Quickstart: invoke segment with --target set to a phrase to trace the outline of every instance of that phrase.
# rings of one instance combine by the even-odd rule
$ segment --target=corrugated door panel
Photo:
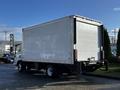
[[[99,50],[100,51],[99,39],[98,30],[98,26],[97,26],[90,24],[85,23],[77,21],[76,25],[77,33],[77,37],[76,35],[77,39],[77,42],[76,47],[78,52],[76,53],[78,53],[77,57],[78,61],[85,61],[89,59],[89,58],[93,58],[95,60],[99,60],[100,56]]]

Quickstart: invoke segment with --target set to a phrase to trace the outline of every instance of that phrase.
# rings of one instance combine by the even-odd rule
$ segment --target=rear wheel
[[[54,68],[56,67],[54,67],[50,65],[51,66],[47,66],[46,72],[47,76],[53,78],[58,77],[58,74],[56,69]]]
[[[26,71],[31,71],[31,66],[28,64],[25,65]]]

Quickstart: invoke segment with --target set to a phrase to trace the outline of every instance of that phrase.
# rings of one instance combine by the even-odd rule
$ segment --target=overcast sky
[[[83,16],[95,19],[100,21],[105,25],[108,30],[112,30],[112,29],[120,27],[120,0],[0,0],[0,31],[6,30],[11,31],[11,30],[14,31],[14,32],[16,36],[15,36],[17,40],[21,40],[21,29],[22,27],[26,27],[32,25],[37,24],[51,20],[61,17],[69,15],[77,14]],[[3,34],[1,34],[2,32],[0,34],[0,40],[4,38]]]

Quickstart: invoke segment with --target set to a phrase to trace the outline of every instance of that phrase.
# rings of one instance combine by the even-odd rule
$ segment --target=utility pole
[[[13,54],[14,54],[14,48],[15,50],[14,46],[15,48],[14,43],[14,34],[10,34],[10,53]]]
[[[116,32],[117,32],[115,28],[113,32],[114,34],[114,45],[116,45]]]
[[[114,53],[116,56],[116,50],[117,38],[118,28],[114,29],[112,33],[113,33],[113,43]]]

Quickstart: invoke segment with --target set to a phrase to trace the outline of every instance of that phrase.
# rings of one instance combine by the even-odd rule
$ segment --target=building
[[[0,54],[6,53],[10,53],[10,41],[0,41]],[[21,47],[22,41],[15,41],[15,45],[19,44]],[[20,47],[19,49],[21,49]]]

